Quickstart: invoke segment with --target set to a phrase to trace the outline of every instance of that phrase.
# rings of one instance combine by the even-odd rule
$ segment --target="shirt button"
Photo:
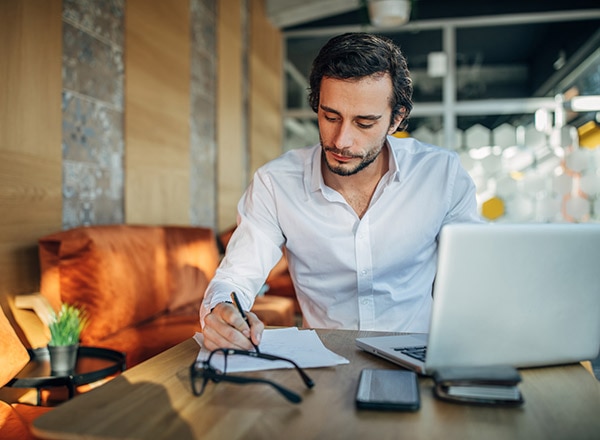
[[[362,275],[366,275],[367,274],[367,270],[362,270],[361,273]]]
[[[361,300],[362,305],[367,305],[371,302],[369,300],[365,298],[366,299],[362,299],[362,302]]]

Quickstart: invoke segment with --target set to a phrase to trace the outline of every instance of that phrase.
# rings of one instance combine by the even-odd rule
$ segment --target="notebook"
[[[511,365],[518,368],[572,363],[595,358],[600,348],[600,225],[588,224],[456,224],[443,227],[439,237],[438,267],[433,290],[433,303],[429,333],[357,338],[356,345],[360,348],[422,374],[431,375],[437,368],[462,366]],[[420,361],[402,352],[401,348],[427,346],[426,361]]]

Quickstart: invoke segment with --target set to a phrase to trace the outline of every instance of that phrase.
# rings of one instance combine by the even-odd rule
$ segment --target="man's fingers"
[[[205,319],[205,326],[203,331],[204,337],[204,344],[207,349],[212,350],[219,348],[237,348],[247,350],[252,350],[253,348],[249,340],[250,334],[250,329],[237,310],[228,304],[219,304]]]
[[[262,334],[264,330],[264,323],[252,312],[247,312],[247,317],[251,327],[250,326],[251,337],[254,344],[259,345],[262,338]]]
[[[230,326],[227,327],[233,331],[229,337],[220,333],[212,327],[206,326],[203,332],[204,338],[204,347],[208,350],[214,350],[218,348],[234,348],[246,350],[251,350],[252,346],[247,338],[242,335]]]

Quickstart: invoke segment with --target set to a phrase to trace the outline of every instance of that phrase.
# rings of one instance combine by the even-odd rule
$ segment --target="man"
[[[310,104],[318,116],[320,145],[291,151],[259,168],[238,206],[238,226],[229,243],[226,255],[208,288],[200,312],[206,348],[235,347],[252,350],[252,343],[259,344],[264,326],[253,313],[247,312],[248,324],[230,301],[231,291],[236,292],[244,309],[250,309],[271,268],[278,262],[285,245],[290,272],[306,327],[426,332],[428,328],[437,255],[437,237],[442,226],[449,223],[478,221],[474,185],[454,153],[410,138],[400,139],[389,136],[406,127],[412,104],[412,84],[404,56],[392,40],[364,33],[353,33],[334,37],[323,47],[314,62],[310,79]]]

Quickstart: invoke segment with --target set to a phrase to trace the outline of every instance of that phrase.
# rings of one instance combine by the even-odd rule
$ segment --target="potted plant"
[[[87,318],[82,310],[74,305],[63,303],[58,312],[51,311],[51,319],[49,325],[50,334],[51,338],[48,344],[48,348],[50,356],[51,369],[53,374],[70,374],[74,369],[76,364],[80,335],[87,323]]]

